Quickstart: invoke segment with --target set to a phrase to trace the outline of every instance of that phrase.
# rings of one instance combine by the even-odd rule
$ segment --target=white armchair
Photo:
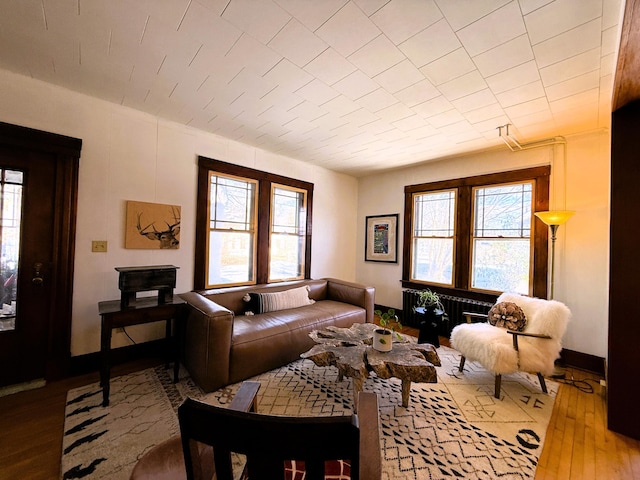
[[[462,355],[458,371],[463,371],[466,359],[480,363],[483,367],[495,374],[495,397],[500,399],[501,375],[521,371],[537,374],[543,392],[547,393],[544,375],[550,375],[553,371],[555,361],[559,356],[562,347],[561,342],[571,315],[570,310],[561,302],[530,297],[504,292],[497,300],[496,304],[503,302],[511,302],[520,307],[526,318],[526,325],[522,331],[514,331],[492,325],[488,322],[478,323],[470,323],[472,317],[487,319],[487,315],[475,314],[465,314],[468,323],[456,326],[451,333],[451,345]]]

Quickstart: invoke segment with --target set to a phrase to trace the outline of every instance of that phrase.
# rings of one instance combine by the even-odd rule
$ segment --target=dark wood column
[[[610,257],[609,328],[607,374],[608,393],[607,404],[609,429],[636,439],[640,439],[640,417],[637,406],[640,395],[640,354],[638,350],[640,343],[640,310],[636,308],[638,292],[638,273],[640,269],[640,212],[640,197],[638,193],[640,180],[640,0],[627,0],[622,30],[613,101],[612,127]]]

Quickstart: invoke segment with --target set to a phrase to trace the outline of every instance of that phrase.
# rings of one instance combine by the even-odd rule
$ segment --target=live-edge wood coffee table
[[[309,359],[319,366],[333,366],[338,369],[340,382],[344,377],[352,379],[354,410],[357,411],[357,395],[363,388],[364,380],[369,377],[370,372],[374,372],[378,378],[387,379],[394,377],[402,381],[402,405],[408,408],[411,382],[426,383],[437,383],[437,375],[435,367],[441,365],[435,346],[428,344],[417,344],[404,335],[402,343],[395,338],[391,352],[380,352],[371,347],[373,332],[379,326],[369,323],[358,323],[349,328],[331,327],[311,332],[310,336],[317,344],[308,351],[302,354],[302,358]]]

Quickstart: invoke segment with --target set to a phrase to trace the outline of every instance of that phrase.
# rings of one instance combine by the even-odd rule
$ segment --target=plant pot
[[[392,332],[388,330],[382,329],[377,329],[374,331],[373,342],[373,348],[377,350],[382,352],[386,352],[391,351],[392,347]]]

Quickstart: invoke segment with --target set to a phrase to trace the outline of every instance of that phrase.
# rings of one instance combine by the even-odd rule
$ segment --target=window
[[[474,223],[472,241],[471,288],[492,291],[506,291],[524,294],[529,294],[530,276],[530,262],[532,247],[530,239],[532,219],[532,181],[517,184],[478,188],[474,189],[474,204],[473,209]]]
[[[257,222],[257,198],[258,182],[253,180],[241,179],[210,172],[209,205],[209,230],[207,250],[207,263],[208,267],[207,278],[207,286],[254,283],[255,275],[255,262]]]
[[[297,279],[303,278],[304,273],[305,229],[306,194],[304,190],[278,185],[273,185],[271,203],[272,207],[269,257],[269,282]]]
[[[194,272],[194,288],[199,289],[273,282],[310,277],[310,232],[313,184],[199,156],[198,193],[196,228],[196,246]]]
[[[422,281],[452,285],[453,277],[453,263],[455,243],[455,211],[456,189],[438,192],[419,194],[415,195],[413,206],[414,216],[412,255],[412,279]]]
[[[478,299],[504,291],[510,291],[546,297],[547,227],[533,217],[533,212],[548,209],[549,180],[550,167],[538,167],[522,170],[409,186],[405,187],[405,220],[403,262],[403,288],[424,288],[425,284],[434,285],[443,293],[458,294],[460,290],[477,292]]]

